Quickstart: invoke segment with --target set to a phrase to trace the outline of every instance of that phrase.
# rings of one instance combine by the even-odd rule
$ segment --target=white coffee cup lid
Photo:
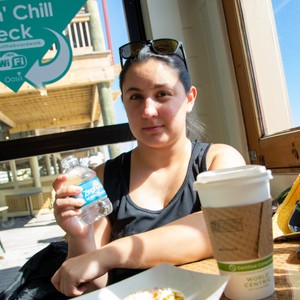
[[[265,166],[257,165],[247,165],[243,166],[213,171],[208,171],[201,173],[197,176],[197,180],[195,183],[197,186],[197,183],[204,184],[208,184],[218,182],[218,183],[225,182],[240,180],[246,179],[248,180],[252,178],[268,179],[272,179],[271,170],[266,170]]]

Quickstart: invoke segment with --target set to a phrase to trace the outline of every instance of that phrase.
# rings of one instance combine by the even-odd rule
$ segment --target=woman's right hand
[[[54,214],[57,224],[70,236],[77,237],[83,237],[88,234],[89,230],[89,226],[85,226],[79,221],[77,217],[81,213],[80,207],[85,203],[83,199],[74,197],[82,192],[82,188],[80,186],[63,184],[68,180],[68,176],[64,174],[60,174],[57,178],[52,185],[55,191]]]

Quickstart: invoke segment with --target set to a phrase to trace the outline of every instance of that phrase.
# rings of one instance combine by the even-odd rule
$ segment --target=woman
[[[137,146],[133,151],[100,165],[96,170],[114,207],[113,213],[88,227],[82,227],[74,217],[81,211],[73,208],[83,205],[83,200],[70,197],[81,192],[80,188],[73,186],[63,186],[66,175],[60,175],[53,185],[56,191],[55,214],[57,222],[68,234],[68,258],[52,278],[52,282],[57,289],[68,296],[77,296],[83,293],[123,279],[140,271],[165,262],[176,265],[199,260],[213,256],[198,196],[192,187],[198,173],[207,170],[214,170],[244,165],[244,160],[237,150],[227,145],[221,144],[208,145],[198,142],[192,142],[187,136],[186,120],[188,114],[192,111],[197,93],[196,88],[191,84],[182,44],[174,40],[161,39],[148,42],[126,44],[120,48],[121,61],[127,59],[120,75],[120,86],[122,93],[122,98],[131,130],[137,141]]]

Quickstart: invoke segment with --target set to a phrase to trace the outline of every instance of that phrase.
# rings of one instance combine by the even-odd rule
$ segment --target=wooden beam
[[[8,117],[3,113],[0,110],[0,121],[13,128],[14,127],[16,126],[15,122]]]
[[[117,124],[108,126],[71,131],[61,133],[45,135],[0,142],[0,160],[3,161],[44,154],[61,152],[71,150],[118,143],[135,140],[131,132],[128,124]]]
[[[91,124],[93,128],[93,123],[96,119],[97,106],[99,103],[99,99],[97,85],[93,85],[93,96],[91,109],[90,118]]]

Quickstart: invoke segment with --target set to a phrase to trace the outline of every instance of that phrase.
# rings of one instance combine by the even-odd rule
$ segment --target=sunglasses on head
[[[143,41],[131,42],[124,45],[119,48],[119,52],[121,65],[122,69],[124,65],[123,63],[123,59],[131,59],[136,58],[138,54],[144,47],[149,46],[150,50],[154,53],[164,55],[172,55],[176,54],[177,50],[180,49],[181,51],[182,57],[181,57],[184,63],[187,70],[188,70],[186,59],[184,52],[182,42],[172,39],[155,39],[157,40]]]

